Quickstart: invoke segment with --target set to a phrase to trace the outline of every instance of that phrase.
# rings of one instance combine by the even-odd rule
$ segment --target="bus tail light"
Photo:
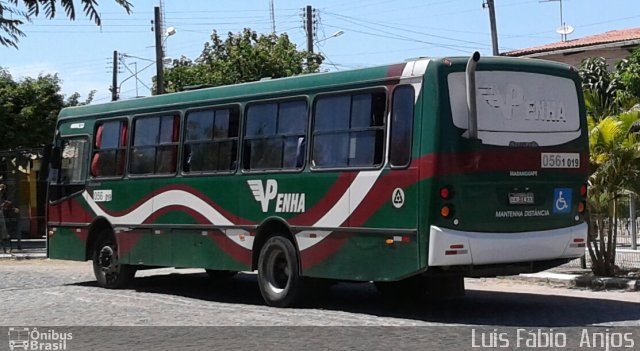
[[[573,248],[584,248],[586,244],[584,238],[574,238],[572,243],[569,246]]]
[[[585,201],[580,201],[578,205],[578,212],[580,213],[584,213],[584,212],[586,208],[586,206]]]
[[[443,205],[440,210],[440,214],[443,218],[447,218],[451,216],[453,214],[453,210],[452,206],[448,205]]]
[[[445,250],[445,255],[454,255],[467,254],[468,252],[469,251],[464,248],[464,244],[453,244],[452,246],[451,244],[448,250]]]
[[[587,197],[587,186],[586,184],[582,184],[580,188],[580,193],[582,197]]]
[[[445,186],[441,188],[440,189],[440,197],[445,200],[451,199],[452,193],[449,187]]]

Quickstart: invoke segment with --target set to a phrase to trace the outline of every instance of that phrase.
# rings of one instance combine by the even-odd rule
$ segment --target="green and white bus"
[[[255,271],[266,304],[287,307],[297,302],[307,289],[332,281],[372,281],[383,291],[411,294],[416,288],[459,295],[464,289],[464,277],[482,277],[544,270],[583,255],[587,231],[585,217],[588,141],[584,104],[577,70],[569,66],[548,61],[480,56],[477,52],[471,57],[415,59],[404,63],[340,72],[331,72],[202,89],[138,99],[63,109],[59,116],[51,159],[48,214],[48,246],[51,259],[92,260],[99,286],[120,289],[143,267],[201,267],[218,279],[242,271]]]

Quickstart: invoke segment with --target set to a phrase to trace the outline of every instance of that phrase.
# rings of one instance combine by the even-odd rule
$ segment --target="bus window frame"
[[[92,181],[105,180],[118,180],[123,178],[128,175],[129,156],[131,147],[130,147],[132,131],[132,119],[128,116],[116,116],[118,117],[96,118],[95,120],[92,137],[91,138],[91,151],[89,161],[88,179]],[[126,144],[124,146],[125,156],[123,174],[119,176],[93,176],[91,170],[91,165],[94,153],[96,151],[95,144],[95,138],[98,126],[107,122],[119,121],[125,121],[127,124]],[[122,149],[120,148],[116,150]]]
[[[238,149],[240,155],[238,168],[240,169],[241,174],[246,175],[281,173],[302,173],[306,168],[308,163],[310,144],[311,109],[312,101],[310,95],[307,94],[303,95],[297,95],[264,99],[247,101],[243,107],[242,115],[240,140],[241,144]],[[304,152],[304,157],[301,167],[292,168],[255,169],[257,170],[247,169],[244,168],[244,154],[246,125],[247,111],[253,105],[267,104],[272,103],[279,104],[296,101],[305,101],[307,110],[306,114],[307,122],[304,134],[306,145]]]
[[[415,129],[416,109],[417,102],[416,99],[416,90],[413,84],[409,83],[405,84],[399,84],[394,87],[391,94],[390,99],[391,104],[389,114],[388,133],[387,158],[390,169],[397,170],[407,169],[411,165],[413,152],[413,146]],[[409,148],[409,157],[408,162],[404,165],[394,165],[391,160],[391,143],[393,123],[393,116],[395,104],[396,90],[403,87],[411,88],[413,95],[412,114],[410,119]]]
[[[129,177],[127,178],[134,179],[159,178],[170,178],[175,177],[179,174],[181,170],[182,142],[183,133],[180,131],[178,134],[178,141],[176,141],[177,146],[176,167],[175,172],[163,173],[159,174],[153,173],[148,173],[140,174],[131,172],[131,161],[134,145],[133,145],[135,134],[135,128],[134,126],[137,119],[141,118],[173,116],[178,117],[180,129],[183,129],[184,118],[184,114],[182,110],[168,110],[166,111],[158,111],[147,113],[131,115],[130,124],[130,128],[128,144],[128,154],[125,174]],[[163,144],[155,144],[156,152],[158,146]]]
[[[216,176],[233,175],[237,173],[241,159],[241,148],[243,128],[244,107],[242,103],[238,102],[234,103],[229,103],[218,105],[210,105],[187,108],[183,112],[181,123],[182,128],[181,135],[179,158],[179,173],[183,176],[187,177],[210,176]],[[236,166],[234,169],[222,171],[196,171],[184,172],[184,157],[185,145],[187,141],[186,136],[187,130],[186,126],[187,118],[190,113],[204,111],[213,111],[229,109],[234,107],[238,109],[238,129],[236,157]]]
[[[389,116],[390,100],[389,88],[385,85],[377,85],[368,87],[326,92],[318,93],[313,98],[312,108],[310,112],[311,122],[309,126],[309,134],[310,144],[308,148],[309,167],[312,172],[358,171],[367,170],[379,170],[385,167],[388,161],[388,145],[387,145],[389,122],[388,118]],[[315,137],[314,132],[316,116],[315,112],[317,103],[320,98],[346,95],[350,96],[367,93],[371,94],[376,92],[384,92],[385,96],[385,108],[383,114],[383,123],[382,128],[383,134],[382,138],[383,142],[382,149],[382,161],[380,164],[371,166],[359,166],[355,167],[351,166],[341,167],[319,167],[314,165],[311,158],[313,157],[313,147],[315,143]]]
[[[85,173],[83,178],[81,182],[67,183],[67,184],[59,182],[61,168],[61,160],[63,152],[62,145],[63,141],[67,139],[86,139],[87,143],[92,143],[92,139],[90,134],[86,133],[80,133],[76,134],[69,134],[62,136],[60,135],[56,136],[56,140],[54,142],[54,147],[58,147],[60,150],[59,154],[60,158],[57,162],[60,164],[60,167],[56,169],[57,173],[57,178],[55,182],[49,179],[50,186],[60,186],[79,185],[83,185],[87,184],[90,180],[89,176],[89,157],[85,158],[84,163],[84,167]],[[59,125],[55,128],[59,131]]]
[[[86,191],[87,185],[91,182],[88,176],[89,172],[89,158],[85,157],[83,161],[84,175],[81,181],[71,183],[63,183],[59,182],[62,164],[61,160],[63,152],[62,145],[63,141],[67,139],[84,139],[88,144],[92,143],[92,139],[90,133],[80,133],[68,134],[61,136],[59,132],[61,123],[56,126],[56,135],[54,141],[54,148],[59,148],[59,158],[58,162],[60,166],[59,168],[53,168],[49,171],[49,175],[47,179],[48,186],[49,188],[47,192],[47,203],[50,205],[57,205]],[[55,170],[56,177],[55,181],[52,180],[53,170]],[[91,151],[91,145],[88,145],[87,151]]]

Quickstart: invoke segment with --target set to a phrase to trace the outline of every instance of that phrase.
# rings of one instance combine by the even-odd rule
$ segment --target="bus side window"
[[[159,141],[159,145],[156,150],[156,160],[154,172],[156,174],[171,173],[176,173],[177,162],[178,146],[180,126],[180,118],[177,116],[163,116],[161,119],[161,123]]]
[[[93,177],[105,177],[122,176],[124,173],[124,163],[126,155],[127,121],[115,120],[117,121],[109,121],[98,124],[96,130],[94,138],[94,150],[91,162],[91,166],[90,170]]]
[[[247,108],[244,144],[243,169],[250,170],[301,169],[304,164],[304,154],[305,138],[308,122],[308,109],[306,100],[296,100],[292,101],[256,104],[251,105]]]
[[[194,111],[187,113],[185,131],[185,142],[183,158],[183,169],[184,173],[197,172],[228,172],[236,169],[239,120],[239,111],[237,107],[223,109]]]
[[[392,167],[404,167],[408,166],[411,160],[412,135],[414,114],[415,93],[413,87],[409,85],[395,87],[393,98],[393,102],[390,129],[390,134],[389,159]]]
[[[180,118],[176,115],[166,115],[164,116],[140,117],[134,120],[133,143],[131,151],[130,164],[130,173],[135,174],[166,174],[175,173],[177,162],[178,146],[180,127]]]
[[[349,95],[343,95],[320,97],[315,105],[313,139],[312,164],[318,168],[370,167],[382,164],[383,160],[384,138],[384,119],[386,104],[386,94],[382,92],[374,92]]]
[[[100,170],[100,151],[101,146],[102,136],[104,125],[101,124],[97,127],[94,139],[94,150],[99,150],[94,152],[94,154],[92,158],[90,170],[93,177],[99,176]]]

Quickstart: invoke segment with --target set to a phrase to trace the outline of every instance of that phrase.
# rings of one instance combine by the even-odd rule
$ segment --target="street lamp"
[[[344,34],[345,33],[343,30],[339,30],[337,31],[331,35],[322,39],[315,41],[314,44],[317,44],[323,42],[332,38],[340,36]],[[319,51],[320,53],[324,55],[325,59],[333,66],[337,69],[339,68],[327,57],[327,55],[320,50]]]
[[[321,42],[325,41],[329,39],[343,35],[345,32],[342,30],[340,30],[336,32],[332,34],[332,35],[319,40],[315,41],[315,44],[317,44]]]
[[[176,28],[172,27],[168,27],[165,33],[165,39],[175,34],[176,34],[177,31]]]

